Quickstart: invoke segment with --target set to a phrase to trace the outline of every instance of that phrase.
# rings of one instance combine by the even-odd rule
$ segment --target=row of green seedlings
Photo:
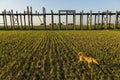
[[[29,43],[33,43],[33,41],[25,41],[26,42],[26,45],[25,46],[22,46],[23,49],[22,49],[22,51],[21,51],[16,56],[14,56],[14,60],[10,62],[16,62],[16,64],[13,67],[9,67],[9,65],[8,65],[8,68],[14,69],[14,68],[17,68],[20,67],[20,66],[17,65],[17,63],[19,63],[20,60],[22,62],[22,65],[25,63],[23,61],[24,61],[26,55],[27,56],[26,49],[27,49],[27,47],[29,47],[30,50],[32,46],[32,44],[31,44],[31,46],[26,46],[29,45]],[[12,78],[13,75],[11,75],[11,74],[13,74],[13,72],[10,74]],[[32,40],[28,38],[28,40]],[[19,47],[21,47],[20,44]],[[15,70],[18,70],[18,69],[15,69]],[[7,75],[6,76],[11,77]],[[9,73],[8,71],[7,73]],[[27,42],[29,42],[27,43]],[[15,71],[14,72],[15,73]],[[19,49],[19,48],[18,49]],[[25,53],[24,52],[25,52]],[[17,60],[16,60],[17,59]],[[22,60],[21,59],[22,59]],[[22,66],[21,67],[22,67]],[[16,71],[17,72],[17,71]],[[17,73],[16,73],[17,74]],[[7,78],[7,77],[6,78]]]
[[[86,70],[86,72],[88,72],[88,74],[85,75],[88,76],[90,75],[90,77],[88,79],[91,78],[92,79],[94,78],[94,79],[98,79],[101,78],[102,80],[103,78],[111,78],[112,76],[111,74],[110,75],[107,72],[105,74],[104,71],[101,69],[102,66],[101,67],[94,65],[91,67],[88,66],[88,69],[86,68],[84,71]],[[66,43],[68,42],[71,43],[69,47],[71,47],[71,44],[73,49],[76,50],[77,53],[79,50],[76,49],[76,45],[79,45],[74,43],[73,41],[78,42],[79,40],[72,40],[72,39],[70,39],[70,37],[69,36],[67,40],[64,40],[64,41],[67,41]],[[98,70],[96,70],[95,69],[93,70],[93,68],[97,67]],[[98,71],[99,74],[96,76],[96,72]],[[66,36],[63,35],[64,38],[66,38]],[[100,76],[100,75],[103,75],[103,76]],[[86,67],[87,65],[85,65]],[[74,44],[75,44],[75,47]],[[87,77],[84,77],[87,78]],[[70,40],[71,40],[71,41]],[[70,42],[69,41],[70,41]],[[87,69],[87,70],[86,69]],[[81,72],[81,71],[80,71]],[[90,74],[91,73],[91,74]],[[82,75],[83,76],[83,75]]]
[[[5,53],[3,54],[4,57],[2,59],[4,60],[2,61],[3,63],[1,63],[2,67],[1,69],[2,69],[2,74],[1,74],[1,77],[3,73],[5,73],[6,72],[6,68],[8,70],[7,68],[9,68],[8,66],[10,66],[10,63],[12,65],[12,63],[14,61],[14,59],[16,59],[16,58],[19,55],[15,53],[18,53],[19,45],[21,44],[21,41],[15,44],[12,44],[12,43],[15,40],[9,39],[10,41],[8,41],[10,43],[8,44],[7,42],[3,45],[8,44],[7,46],[3,46],[6,49],[2,51]],[[10,52],[9,47],[11,47],[11,49],[12,51]],[[16,41],[19,39],[16,39]],[[9,44],[10,46],[8,46]],[[8,47],[7,49],[6,47]],[[12,56],[14,56],[13,58]],[[15,47],[15,46],[17,46]],[[11,35],[12,36],[12,35]],[[7,60],[7,61],[6,61]],[[5,61],[5,62],[4,61]],[[4,71],[5,70],[5,71]]]
[[[19,76],[15,78],[18,79],[24,79],[22,80],[26,79],[27,76],[27,79],[34,79],[35,77],[33,76],[35,76],[37,72],[35,74],[36,68],[34,67],[36,67],[35,63],[36,65],[36,60],[35,62],[37,54],[36,52],[39,47],[40,46],[42,46],[40,44],[42,40],[41,41],[41,37],[39,40],[40,35],[39,38],[37,34],[36,36],[34,36],[36,40],[33,40],[33,44],[34,43],[31,48],[30,47],[26,53],[28,53],[28,54],[25,59],[24,62],[24,64],[22,68],[21,75],[17,75]],[[29,44],[30,46],[30,43]]]
[[[11,58],[15,58],[10,62],[11,65],[13,61],[14,63],[16,60],[16,58],[19,58],[17,57],[24,54],[17,54],[13,57]],[[7,64],[8,68],[11,68],[13,66],[9,67],[9,63],[8,66]],[[10,73],[8,71],[5,72]],[[18,49],[19,49],[19,48],[18,47]]]

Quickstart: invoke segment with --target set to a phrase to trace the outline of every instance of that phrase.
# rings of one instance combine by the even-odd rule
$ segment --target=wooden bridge
[[[37,11],[36,11],[33,13],[32,7],[27,7],[27,10],[22,13],[18,13],[18,11],[14,12],[12,11],[14,10],[7,11],[6,9],[0,13],[0,17],[1,15],[3,20],[0,21],[1,24],[0,29],[28,29],[32,30],[36,29],[34,28],[35,26],[39,27],[43,27],[44,29],[48,29],[46,28],[49,27],[51,28],[48,28],[52,30],[56,28],[54,27],[58,27],[55,29],[61,30],[63,25],[67,31],[69,28],[69,26],[73,26],[72,27],[71,29],[75,30],[80,29],[78,30],[87,29],[89,30],[94,29],[119,29],[119,20],[120,22],[119,18],[120,12],[118,11],[117,11],[114,13],[111,12],[107,10],[108,11],[102,12],[98,11],[98,13],[94,13],[91,11],[87,13],[84,13],[83,9],[82,11],[78,13],[74,10],[59,10],[58,13],[54,13],[52,9],[51,12],[52,13],[46,13],[46,10],[43,6],[43,12],[41,13]],[[41,22],[40,25],[38,25],[34,24],[34,17],[37,16],[38,16]],[[68,23],[68,18],[69,16],[73,16],[73,21],[72,23]],[[49,24],[51,25],[48,26],[47,23],[47,16],[52,16],[48,18],[52,19],[51,20]],[[61,16],[65,16],[65,25],[62,24],[61,20],[62,20]],[[76,17],[78,18],[79,15],[79,24],[80,25],[76,24]],[[59,16],[57,17],[58,23],[55,23],[55,21],[54,16]],[[8,25],[8,20],[11,23],[9,24]],[[41,16],[42,18],[42,19],[40,18]],[[86,22],[86,24],[83,23]],[[37,28],[40,29],[41,29],[41,28]],[[84,28],[85,27],[87,28]]]

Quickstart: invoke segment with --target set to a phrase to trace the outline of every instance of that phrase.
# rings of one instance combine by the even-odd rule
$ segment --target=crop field
[[[116,30],[99,30],[93,31],[95,30],[89,31],[88,30],[82,31],[75,31],[71,30],[67,31],[62,31],[38,30],[34,31],[26,30],[28,31],[22,30],[24,31],[17,30],[9,31],[11,30],[5,31],[0,31],[0,80],[119,80],[120,78],[120,32]],[[90,64],[85,61],[78,63],[79,57],[77,53],[82,52],[83,55],[95,58],[99,63],[99,65],[93,64],[95,63],[90,63]]]

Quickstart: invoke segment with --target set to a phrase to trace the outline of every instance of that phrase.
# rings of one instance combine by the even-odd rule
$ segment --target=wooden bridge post
[[[92,24],[92,11],[90,11],[90,21],[89,30],[91,30]]]
[[[100,27],[100,11],[98,11],[98,25],[97,29],[101,28]]]
[[[20,16],[21,28],[19,29],[23,29],[22,18],[22,14],[20,12]]]
[[[98,15],[95,15],[95,22],[94,20],[95,24],[94,22],[95,28],[93,29],[96,29],[96,16]]]
[[[46,10],[43,6],[43,19],[45,28],[46,30]]]
[[[11,11],[9,11],[10,17],[10,24],[12,29],[13,29],[12,20],[12,16]]]
[[[14,18],[13,10],[11,10],[12,20],[13,27],[15,27],[15,23]]]
[[[75,10],[73,13],[73,23],[74,31],[76,28],[76,14],[75,16],[76,12]]]
[[[80,11],[80,28],[82,31],[83,23],[83,11],[84,13],[83,9],[81,13]]]
[[[81,29],[81,11],[80,14],[80,18],[79,16],[80,20],[80,31]]]
[[[117,11],[117,28],[120,28],[118,27],[119,25],[119,20],[118,22],[119,15],[119,11]]]
[[[24,10],[24,24],[26,30],[26,14]]]
[[[32,7],[30,7],[30,11],[31,17],[31,24],[33,30],[33,16],[32,11]]]
[[[109,14],[109,30],[111,26],[111,11]]]
[[[58,15],[59,17],[59,30],[61,30],[61,17],[60,10]]]
[[[104,18],[104,14],[102,12],[102,17],[101,21],[102,19],[101,23],[102,21],[101,27],[103,30],[104,21],[103,23]]]
[[[19,23],[18,11],[16,11],[17,16],[16,14],[17,18],[17,25],[20,30]]]
[[[66,11],[66,31],[68,28],[68,11]]]
[[[115,17],[114,28],[115,30],[117,28],[118,24],[118,11],[116,11]]]
[[[106,24],[105,29],[109,28],[108,27],[108,9],[106,12]]]
[[[3,18],[4,30],[5,28],[5,12],[4,11],[2,12]]]
[[[29,7],[27,5],[27,11],[28,19],[28,23],[29,29],[31,29],[30,26],[30,13],[29,15],[30,11],[29,13]]]
[[[89,13],[87,13],[87,29],[89,29],[88,25],[89,23]]]
[[[7,19],[6,8],[4,11],[5,18],[5,22],[6,30],[8,28],[7,23]]]
[[[53,31],[54,27],[54,21],[53,10],[51,10],[51,24],[52,28],[51,28]]]

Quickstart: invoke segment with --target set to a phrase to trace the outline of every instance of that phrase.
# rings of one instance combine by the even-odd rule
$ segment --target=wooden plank
[[[53,10],[51,10],[51,22],[52,28],[51,28],[53,31],[54,27],[54,21]]]

